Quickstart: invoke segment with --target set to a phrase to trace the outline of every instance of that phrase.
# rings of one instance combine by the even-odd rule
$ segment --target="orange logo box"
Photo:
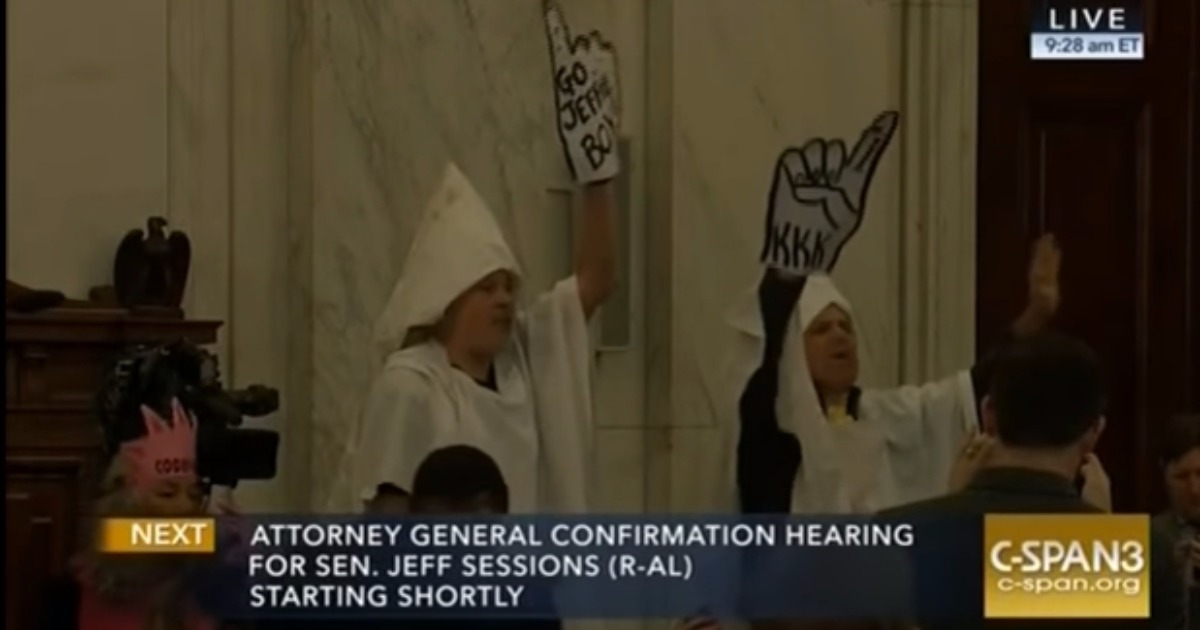
[[[1148,619],[1150,610],[1150,516],[1097,514],[1093,515],[989,515],[985,517],[984,573],[985,619],[1066,618]]]
[[[101,551],[108,553],[184,553],[203,554],[216,552],[216,519],[157,519],[153,518],[139,519],[104,519],[100,543]]]

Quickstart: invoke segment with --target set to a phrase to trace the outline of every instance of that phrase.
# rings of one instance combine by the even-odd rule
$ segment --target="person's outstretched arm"
[[[582,221],[575,236],[577,256],[575,263],[575,274],[581,303],[585,317],[590,319],[595,312],[612,294],[618,281],[616,259],[615,200],[614,185],[609,181],[585,185],[583,189]]]
[[[585,35],[573,33],[560,6],[553,0],[544,0],[543,9],[546,35],[549,46],[557,128],[567,166],[576,182],[583,187],[583,215],[580,228],[575,236],[577,257],[574,269],[579,296],[585,317],[589,319],[614,290],[617,281],[613,180],[622,170],[619,147],[621,95],[616,55],[612,45],[596,30]]]
[[[739,435],[737,455],[737,481],[741,511],[746,514],[789,513],[791,506],[791,495],[795,476],[801,462],[801,446],[796,436],[780,430],[776,409],[778,393],[778,368],[788,324],[805,285],[805,277],[785,279],[776,271],[766,270],[759,287],[758,295],[765,339],[764,353],[760,365],[749,381],[739,402]]]

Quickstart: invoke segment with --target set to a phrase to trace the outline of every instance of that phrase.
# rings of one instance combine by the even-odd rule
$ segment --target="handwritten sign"
[[[761,261],[768,266],[792,273],[804,275],[832,270],[844,246],[862,224],[868,190],[877,167],[897,128],[899,114],[889,111],[880,114],[864,132],[850,153],[842,140],[812,139],[799,148],[790,147],[784,150],[777,159],[770,193]]]
[[[545,25],[551,51],[558,130],[570,169],[578,183],[601,182],[615,177],[620,171],[618,129],[620,97],[615,51],[599,32],[593,31],[585,36],[572,36],[559,5],[549,0],[544,6]]]

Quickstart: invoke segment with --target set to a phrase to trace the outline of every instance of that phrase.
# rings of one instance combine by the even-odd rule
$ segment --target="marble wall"
[[[116,0],[102,4],[81,0],[16,0],[8,3],[9,58],[8,175],[9,278],[29,285],[62,290],[72,297],[85,297],[90,287],[111,282],[111,259],[124,232],[145,225],[145,218],[158,214],[189,234],[194,249],[185,307],[190,317],[224,321],[216,348],[227,383],[238,386],[259,381],[285,389],[283,409],[273,417],[252,421],[255,425],[285,427],[289,408],[307,409],[289,398],[308,389],[311,378],[289,383],[290,355],[310,340],[300,314],[304,283],[288,217],[290,136],[288,19],[284,3],[239,3],[228,0]],[[240,490],[242,501],[261,510],[280,509],[293,503],[285,493],[286,466],[278,482],[245,484]],[[290,414],[302,426],[307,415]]]
[[[111,282],[112,256],[124,231],[143,226],[147,215],[167,213],[167,75],[166,4],[156,0],[120,0],[105,4],[75,0],[15,0],[8,3],[8,228],[18,238],[10,238],[7,257],[9,277],[25,284],[62,290],[74,297],[85,297],[90,286]],[[123,28],[96,28],[97,24],[109,25]]]
[[[121,233],[157,211],[191,233],[197,254],[187,304],[192,315],[226,320],[219,346],[228,379],[237,385],[266,381],[284,390],[283,409],[266,423],[285,432],[283,468],[276,482],[246,485],[240,497],[253,510],[313,507],[328,487],[328,470],[344,448],[377,361],[369,348],[372,325],[395,281],[425,198],[446,160],[456,160],[491,204],[524,266],[530,293],[543,289],[569,271],[572,199],[551,116],[550,74],[537,0],[293,0],[284,4],[222,0],[117,0],[100,11],[84,0],[17,0],[10,3],[10,229],[10,273],[21,281],[79,292],[104,280],[106,261]],[[623,511],[703,509],[712,505],[724,439],[711,409],[717,358],[707,342],[719,332],[729,296],[754,281],[762,212],[774,157],[786,145],[824,134],[853,140],[879,109],[900,108],[904,120],[875,183],[865,225],[843,255],[837,277],[860,314],[870,383],[922,379],[965,363],[973,347],[974,2],[963,0],[562,0],[572,23],[608,32],[620,51],[629,172],[631,343],[598,351],[597,379],[604,508]]]

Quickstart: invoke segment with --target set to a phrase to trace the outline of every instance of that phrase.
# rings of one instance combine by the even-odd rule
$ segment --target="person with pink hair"
[[[140,409],[144,434],[122,444],[108,467],[94,511],[92,528],[79,554],[72,561],[69,573],[49,584],[45,592],[38,627],[49,630],[215,630],[220,625],[200,604],[194,592],[195,578],[211,559],[183,554],[110,554],[100,548],[106,517],[184,517],[204,515],[208,506],[208,491],[196,473],[196,419],[173,397],[163,410],[143,404]]]

